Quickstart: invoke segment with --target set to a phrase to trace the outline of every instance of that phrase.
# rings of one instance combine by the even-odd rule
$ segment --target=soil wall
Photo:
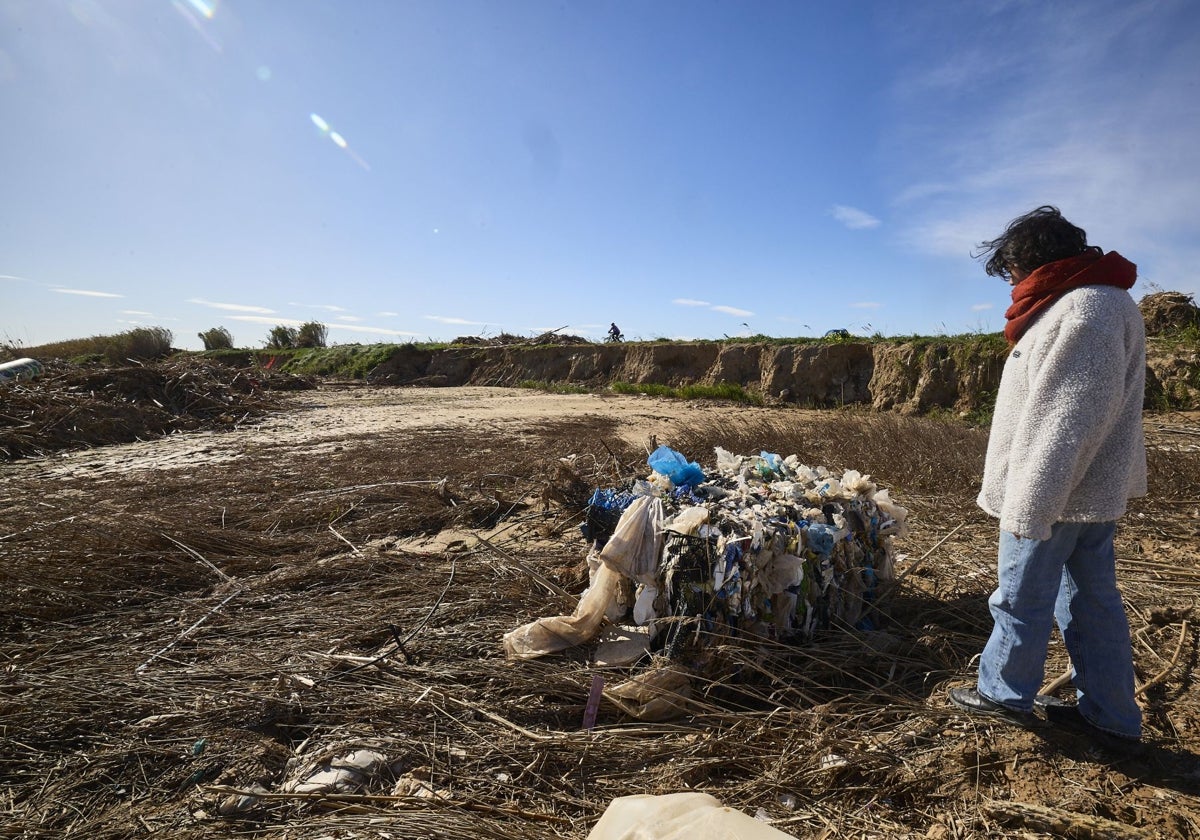
[[[635,343],[611,345],[456,347],[433,352],[413,347],[399,347],[391,358],[371,371],[367,379],[380,384],[443,386],[482,385],[511,386],[526,382],[572,384],[593,387],[619,382],[674,386],[734,383],[769,400],[819,407],[857,404],[909,413],[939,408],[969,411],[985,403],[997,386],[1006,350],[993,339],[974,342],[939,343],[935,341],[896,343],[843,342],[820,344],[730,343]]]
[[[736,384],[770,401],[816,407],[858,405],[910,414],[940,409],[966,413],[987,407],[993,401],[1008,348],[1001,341],[985,336],[973,341],[835,342],[823,344],[732,343],[633,343],[629,344],[457,347],[433,351],[411,346],[399,347],[389,359],[370,372],[368,380],[381,384],[433,386],[514,386],[524,382],[567,384],[597,387],[619,382],[670,386]],[[1151,342],[1147,371],[1147,408],[1192,407],[1200,404],[1200,354],[1156,348]]]

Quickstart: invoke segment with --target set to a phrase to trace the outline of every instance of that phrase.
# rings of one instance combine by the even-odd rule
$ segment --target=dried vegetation
[[[10,384],[0,394],[0,460],[45,455],[65,449],[129,442],[191,429],[233,427],[270,410],[277,404],[264,392],[313,388],[315,381],[289,374],[260,370],[248,371],[232,369],[194,357],[180,357],[153,364],[131,364],[126,367],[79,366],[59,361],[47,361],[45,374],[38,382]]]
[[[687,716],[669,724],[636,724],[603,704],[595,731],[579,731],[594,674],[587,649],[520,664],[500,658],[500,634],[530,619],[567,610],[586,580],[577,528],[588,491],[643,473],[645,452],[619,443],[614,420],[545,421],[520,432],[464,441],[462,429],[431,427],[401,435],[349,438],[309,451],[266,440],[236,458],[173,471],[61,475],[36,462],[9,464],[0,475],[0,665],[0,835],[7,837],[582,838],[612,797],[701,789],[798,837],[962,838],[1058,836],[1200,837],[1200,708],[1192,685],[1198,650],[1190,624],[1199,571],[1194,563],[1200,487],[1199,431],[1167,417],[1152,427],[1152,494],[1133,509],[1120,535],[1119,554],[1153,748],[1141,759],[1117,759],[1060,733],[1017,730],[952,713],[943,701],[945,687],[967,682],[990,625],[984,600],[994,583],[995,526],[973,507],[985,433],[941,420],[837,411],[800,426],[787,416],[727,425],[707,423],[702,404],[689,403],[694,422],[667,443],[705,464],[715,444],[734,451],[795,453],[808,463],[868,471],[912,511],[900,583],[882,598],[883,632],[840,631],[805,647],[722,647],[720,675],[692,700]],[[362,747],[385,753],[389,765],[354,794],[322,795],[281,792],[297,765]],[[229,386],[222,413],[234,419],[268,407],[261,393]],[[139,376],[115,370],[74,397],[130,381],[162,400]],[[1062,671],[1066,656],[1056,643],[1047,672]]]

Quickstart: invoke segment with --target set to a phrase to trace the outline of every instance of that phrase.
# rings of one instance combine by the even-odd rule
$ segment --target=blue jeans
[[[1114,523],[1058,523],[1054,525],[1049,540],[1020,538],[1006,531],[999,532],[998,587],[988,601],[995,624],[980,660],[977,689],[982,696],[1019,711],[1031,711],[1034,698],[1041,684],[1053,621],[1057,621],[1071,659],[1080,714],[1098,728],[1125,737],[1140,737],[1142,715],[1134,696],[1135,687],[1129,626],[1115,578]]]

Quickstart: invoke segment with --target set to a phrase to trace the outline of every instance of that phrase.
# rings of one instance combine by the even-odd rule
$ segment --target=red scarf
[[[1136,266],[1114,251],[1105,254],[1098,248],[1092,248],[1081,255],[1048,263],[1035,270],[1012,289],[1013,302],[1004,315],[1008,320],[1004,333],[1010,344],[1016,344],[1038,315],[1071,289],[1089,285],[1107,285],[1125,289],[1131,288],[1137,280]]]

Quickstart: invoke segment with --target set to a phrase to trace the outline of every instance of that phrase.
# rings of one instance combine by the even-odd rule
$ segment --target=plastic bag
[[[768,452],[764,450],[759,452],[757,467],[760,477],[767,479],[781,475],[783,462],[782,458],[777,454]]]
[[[609,540],[598,556],[604,563],[628,577],[644,583],[653,582],[661,549],[663,518],[663,506],[660,499],[649,497],[639,497],[626,509]]]
[[[705,479],[704,472],[696,462],[688,462],[682,454],[665,445],[660,445],[649,457],[647,463],[655,471],[669,478],[676,487],[687,485],[692,486],[703,483]]]

